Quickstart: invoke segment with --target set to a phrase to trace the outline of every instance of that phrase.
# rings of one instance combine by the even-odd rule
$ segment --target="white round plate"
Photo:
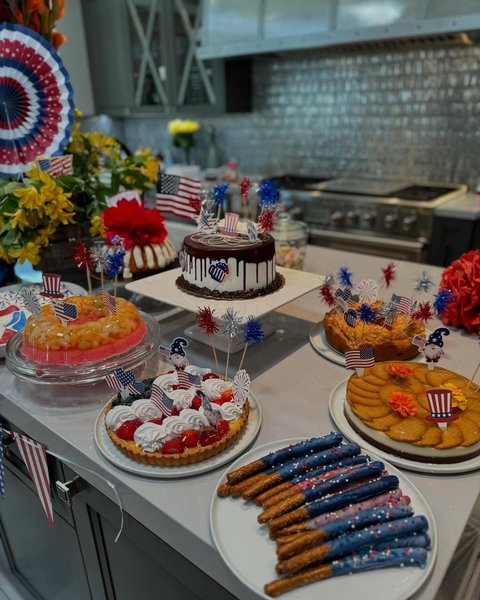
[[[0,291],[0,311],[4,311],[13,305],[19,308],[19,313],[22,313],[22,319],[28,319],[30,312],[24,308],[23,302],[19,293],[22,288],[29,287],[37,296],[40,302],[44,303],[44,299],[40,295],[43,286],[37,284],[33,285],[23,284],[15,284],[3,287]],[[82,296],[87,294],[86,290],[77,284],[68,282],[61,282],[61,290],[67,297],[74,295]],[[0,338],[3,336],[4,326],[8,321],[7,317],[2,318],[0,315]],[[5,357],[6,343],[0,343],[0,359]],[[20,331],[24,326],[15,328],[15,331]],[[2,325],[1,320],[5,323]]]
[[[312,346],[320,355],[334,363],[345,366],[345,360],[344,355],[331,347],[327,341],[323,324],[323,320],[312,327],[309,334],[309,339]]]
[[[334,363],[345,366],[345,355],[339,352],[329,345],[324,331],[323,320],[312,327],[309,334],[309,339],[312,346],[320,355]],[[419,354],[413,358],[407,360],[410,362],[422,362],[423,358],[422,354]]]
[[[417,472],[437,474],[454,474],[472,471],[480,468],[480,455],[471,459],[459,463],[449,464],[436,464],[419,462],[405,459],[383,451],[370,444],[365,440],[352,428],[347,419],[344,412],[344,407],[347,379],[341,382],[332,390],[329,400],[329,409],[330,415],[337,429],[342,433],[351,441],[358,443],[363,447],[379,456],[381,460],[387,460],[399,467]]]
[[[260,511],[259,506],[253,503],[246,503],[241,499],[230,497],[220,499],[217,495],[217,489],[225,480],[226,471],[222,476],[216,489],[210,506],[210,523],[212,535],[218,550],[226,564],[243,583],[262,598],[271,598],[263,592],[263,585],[277,578],[275,571],[276,557],[275,542],[270,539],[265,528],[258,524],[257,517]],[[415,593],[428,578],[434,566],[438,543],[434,516],[424,497],[403,473],[384,461],[389,473],[398,477],[402,491],[411,498],[411,504],[417,514],[425,514],[429,523],[429,535],[432,541],[426,568],[422,569],[415,567],[393,568],[360,573],[350,576],[341,576],[310,584],[285,594],[285,600],[312,600],[312,598],[334,598],[338,600],[372,600],[372,590],[382,590],[382,600],[405,600]],[[280,448],[303,440],[296,438],[273,442],[254,448],[229,466],[228,471],[235,469]],[[372,452],[371,457],[377,458]]]
[[[175,467],[166,467],[144,464],[131,459],[123,454],[111,440],[104,425],[105,411],[105,406],[97,417],[94,430],[94,438],[100,453],[109,461],[116,466],[126,471],[139,475],[148,477],[169,479],[186,477],[203,473],[216,469],[237,457],[254,441],[259,431],[262,419],[262,413],[260,405],[255,396],[249,392],[250,412],[247,427],[237,441],[223,452],[206,460],[194,464]]]

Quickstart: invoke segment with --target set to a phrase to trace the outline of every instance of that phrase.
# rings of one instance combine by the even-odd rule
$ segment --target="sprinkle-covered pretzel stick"
[[[388,541],[375,545],[374,548],[379,551],[402,547],[415,547],[428,549],[431,544],[431,540],[429,536],[426,532],[422,532],[411,535],[407,535],[392,539]]]
[[[265,585],[264,590],[267,595],[274,597],[307,584],[331,577],[371,570],[399,566],[416,566],[425,568],[427,559],[427,551],[422,548],[411,548],[406,547],[380,552],[376,550],[364,552],[336,560],[326,564],[305,569],[294,575],[278,579]]]
[[[340,535],[370,526],[395,520],[409,517],[413,514],[413,510],[409,505],[392,508],[375,508],[364,511],[327,524],[321,529],[311,531],[307,531],[302,534],[295,536],[295,539],[287,543],[279,543],[277,547],[277,554],[280,559],[284,559],[294,555],[317,542],[334,538]]]
[[[404,496],[401,490],[399,488],[380,494],[376,497],[353,503],[346,507],[337,510],[333,512],[327,512],[316,517],[291,525],[280,530],[272,537],[276,538],[294,534],[308,530],[314,530],[323,528],[327,523],[334,522],[343,518],[349,516],[374,508],[392,507],[410,504],[410,497]]]
[[[428,529],[428,520],[422,515],[396,520],[365,528],[332,540],[327,543],[308,549],[285,560],[279,561],[275,567],[279,574],[293,573],[317,562],[350,554],[387,541],[425,531]]]
[[[273,496],[287,490],[291,490],[304,481],[313,479],[324,480],[331,478],[341,470],[356,465],[368,463],[368,458],[362,454],[357,456],[349,457],[341,461],[327,465],[305,472],[291,480],[278,485],[257,496],[255,501],[267,508],[277,502],[272,500]],[[303,489],[299,487],[298,489]]]
[[[308,502],[316,500],[347,486],[351,483],[370,479],[381,474],[384,469],[384,464],[379,461],[373,461],[367,465],[356,465],[342,469],[339,474],[327,480],[316,483],[314,478],[312,487],[304,487],[301,491],[297,492],[261,513],[257,518],[259,523],[264,523],[289,511]],[[305,484],[308,480],[306,480],[299,485]]]
[[[289,480],[298,475],[323,465],[338,461],[348,457],[360,454],[360,447],[355,442],[338,446],[303,458],[295,459],[287,463],[258,483],[246,489],[242,494],[245,499],[252,499],[265,490],[285,480]]]
[[[231,484],[237,483],[258,472],[275,465],[289,461],[294,458],[316,453],[339,444],[343,439],[341,434],[333,432],[325,436],[313,438],[280,449],[227,474],[227,481]]]
[[[291,525],[319,515],[324,513],[333,511],[363,500],[374,497],[382,493],[398,487],[399,481],[397,477],[389,475],[359,487],[353,490],[349,490],[326,498],[314,501],[304,506],[279,517],[271,520],[268,524],[270,531],[274,532]]]

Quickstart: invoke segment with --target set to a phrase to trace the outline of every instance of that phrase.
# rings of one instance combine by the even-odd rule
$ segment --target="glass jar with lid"
[[[307,225],[303,222],[294,220],[287,212],[283,212],[278,215],[276,226],[271,234],[275,240],[276,252],[276,264],[283,267],[302,270],[304,262],[308,235]]]

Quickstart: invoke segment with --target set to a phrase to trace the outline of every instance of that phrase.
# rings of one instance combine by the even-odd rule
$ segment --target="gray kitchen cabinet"
[[[19,455],[15,444],[10,444],[5,451],[5,498],[0,504],[0,560],[29,600],[118,600],[165,598],[179,600],[235,600],[234,596],[125,512],[123,533],[115,544],[120,520],[119,508],[92,486],[80,478],[67,466],[49,455],[48,462],[52,486],[52,500],[54,512],[54,528],[50,528],[25,466]],[[54,484],[57,480],[67,482],[76,479],[75,489],[69,498],[59,494]],[[3,420],[5,428],[15,429],[14,425]]]
[[[202,113],[222,111],[224,107],[223,88],[224,77],[222,61],[207,61],[199,59],[196,54],[203,11],[201,0],[82,0],[85,28],[96,108],[96,112],[120,116],[134,114],[165,114],[194,111]]]
[[[435,216],[433,225],[433,229],[427,255],[427,263],[440,266],[446,266],[458,258],[464,253],[473,248],[479,247],[479,239],[475,240],[475,227],[480,221],[439,216]]]

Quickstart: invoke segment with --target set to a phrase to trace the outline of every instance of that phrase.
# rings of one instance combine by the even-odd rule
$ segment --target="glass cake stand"
[[[112,373],[116,368],[121,367],[126,370],[132,370],[143,364],[151,358],[156,356],[161,340],[160,326],[154,318],[144,312],[140,312],[146,326],[146,333],[144,339],[128,351],[111,357],[105,360],[73,365],[42,365],[27,359],[21,354],[20,349],[23,338],[22,331],[15,334],[8,342],[6,348],[6,366],[13,374],[20,378],[28,381],[42,384],[75,385],[89,384],[103,380],[107,374]]]

